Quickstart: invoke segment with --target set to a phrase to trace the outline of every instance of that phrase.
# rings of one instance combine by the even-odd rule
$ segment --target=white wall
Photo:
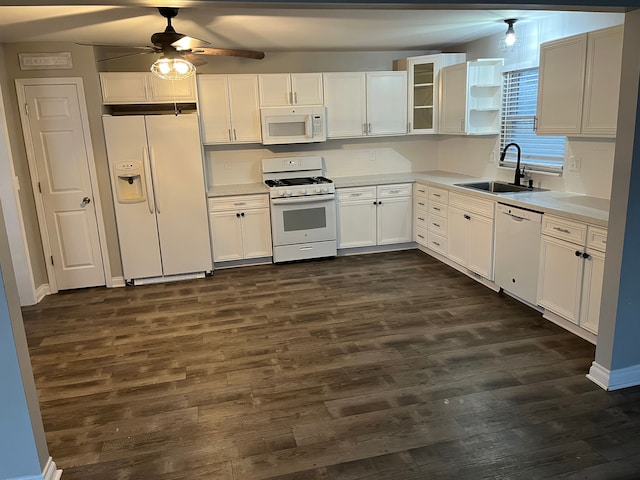
[[[261,159],[279,156],[310,155],[320,155],[325,158],[328,176],[332,177],[432,170],[437,169],[438,159],[438,141],[436,136],[401,136],[372,139],[330,140],[324,143],[304,145],[271,146],[253,145],[242,147],[223,147],[217,146],[205,147],[205,161],[208,185],[223,185],[261,182]]]
[[[498,47],[502,34],[484,38],[464,46],[468,59],[505,57],[505,70],[524,68],[537,66],[539,62],[539,44],[548,41],[615,25],[622,24],[624,20],[624,14],[572,12],[556,12],[546,19],[529,21],[525,18],[515,24],[515,30],[521,41],[521,48],[514,52],[503,54]],[[534,174],[534,183],[555,190],[577,192],[603,198],[610,198],[615,146],[615,139],[588,139],[568,138],[565,156],[565,170],[562,176],[554,176]],[[439,148],[439,168],[472,175],[509,180],[513,179],[513,169],[498,168],[499,148],[497,136],[487,137],[442,137]]]

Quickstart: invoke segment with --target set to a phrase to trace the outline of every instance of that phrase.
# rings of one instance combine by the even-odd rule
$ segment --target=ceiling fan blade
[[[155,54],[159,53],[153,50],[149,49],[148,51],[131,53],[101,59],[97,60],[98,63],[108,61],[124,58],[137,56],[142,55]]]
[[[196,67],[201,66],[207,64],[207,61],[205,60],[200,56],[188,53],[182,54],[183,58],[188,61]]]
[[[203,47],[210,44],[210,42],[190,36],[184,35],[183,37],[171,43],[171,46],[175,48],[179,51],[190,50],[196,49],[199,47]]]
[[[134,46],[119,44],[120,45],[112,44],[102,44],[86,43],[82,43],[76,42],[76,45],[85,46],[97,47],[112,48],[123,49],[127,49],[131,50],[138,49],[152,50],[154,48],[150,46]]]
[[[201,55],[210,55],[233,56],[246,58],[259,59],[263,59],[265,55],[264,52],[244,50],[225,49],[217,48],[210,48],[205,47],[201,48],[196,48],[191,51],[192,54]]]

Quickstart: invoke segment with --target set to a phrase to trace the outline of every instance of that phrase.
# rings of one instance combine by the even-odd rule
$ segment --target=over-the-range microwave
[[[278,144],[309,143],[326,141],[326,108],[321,106],[288,106],[286,107],[267,107],[261,108],[261,119],[263,144],[267,145]]]

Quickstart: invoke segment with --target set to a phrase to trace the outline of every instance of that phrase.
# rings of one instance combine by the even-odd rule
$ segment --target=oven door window
[[[327,221],[326,208],[322,207],[315,208],[312,208],[296,210],[288,210],[283,212],[283,226],[285,232],[291,232],[316,229],[324,229],[327,225]]]
[[[336,240],[336,209],[335,200],[331,198],[305,203],[288,202],[273,204],[271,209],[273,241],[275,245],[288,245],[311,242]]]

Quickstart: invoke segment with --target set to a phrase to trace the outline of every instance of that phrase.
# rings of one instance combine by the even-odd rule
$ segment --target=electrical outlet
[[[569,166],[569,171],[573,172],[577,172],[580,171],[581,162],[581,158],[580,156],[570,155],[569,159],[569,163],[568,168]]]
[[[224,164],[224,169],[227,170],[231,170],[232,166],[231,162],[229,161],[225,161]]]

